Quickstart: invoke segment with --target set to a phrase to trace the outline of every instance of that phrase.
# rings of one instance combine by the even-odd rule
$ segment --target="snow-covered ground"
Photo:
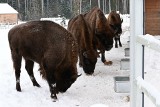
[[[57,94],[58,100],[57,102],[52,102],[50,95],[49,88],[47,82],[41,78],[38,69],[39,68],[38,64],[35,64],[34,71],[35,77],[42,88],[33,87],[30,79],[24,68],[24,61],[22,62],[21,75],[21,84],[22,92],[17,92],[15,88],[15,76],[13,67],[11,57],[10,51],[8,43],[8,38],[7,34],[10,28],[4,29],[0,29],[0,107],[90,107],[95,104],[100,105],[105,105],[109,107],[129,107],[131,103],[125,99],[130,93],[116,93],[114,90],[114,76],[129,76],[129,70],[120,70],[120,59],[125,58],[124,49],[128,47],[128,42],[129,30],[128,32],[129,26],[129,21],[124,20],[123,27],[123,33],[121,37],[121,40],[123,47],[118,48],[114,48],[110,51],[106,52],[106,56],[107,60],[113,61],[113,65],[109,66],[104,65],[99,58],[96,66],[95,72],[92,76],[88,76],[84,73],[82,68],[80,68],[77,63],[78,72],[83,74],[65,93],[61,93]],[[160,65],[159,67],[160,62],[159,57],[160,57],[160,53],[154,51],[150,49],[146,49],[145,59],[145,63],[146,69],[145,79],[153,85],[160,90],[160,86],[157,81],[160,80]],[[146,107],[152,107],[151,105]]]

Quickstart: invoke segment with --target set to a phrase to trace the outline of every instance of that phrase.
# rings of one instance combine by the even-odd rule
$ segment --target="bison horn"
[[[79,75],[76,76],[79,77],[83,74],[79,74]]]

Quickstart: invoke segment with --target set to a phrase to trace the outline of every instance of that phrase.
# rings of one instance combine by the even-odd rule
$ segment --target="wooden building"
[[[3,24],[17,24],[18,22],[18,12],[8,4],[6,3],[0,3],[0,23]]]
[[[144,0],[144,12],[145,14],[144,13],[145,17],[144,15],[145,28],[144,26],[145,34],[158,35],[160,35],[160,0]]]

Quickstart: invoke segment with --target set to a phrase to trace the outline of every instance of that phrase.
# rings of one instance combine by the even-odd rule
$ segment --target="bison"
[[[109,14],[107,20],[108,18],[108,22],[111,26],[114,31],[115,37],[114,36],[115,42],[115,48],[118,48],[117,40],[119,42],[119,46],[122,47],[121,41],[120,40],[120,36],[122,32],[121,23],[122,25],[123,19],[121,19],[119,14],[115,11],[111,11]]]
[[[97,7],[92,8],[89,12],[88,12],[84,14],[84,16],[87,21],[88,22],[94,36],[93,45],[94,43],[94,48],[100,50],[101,56],[102,56],[101,59],[103,63],[109,65],[107,64],[112,64],[112,62],[110,61],[106,61],[105,56],[105,50],[109,51],[113,47],[113,43],[114,33],[105,16],[102,11]]]
[[[97,51],[94,49],[93,44],[93,33],[91,31],[90,27],[84,18],[85,17],[81,14],[69,20],[68,27],[67,29],[71,32],[76,39],[78,44],[79,54],[79,62],[80,66],[82,66],[85,73],[88,74],[93,74],[94,72],[95,67],[97,60]]]
[[[78,58],[77,54],[78,56],[77,44],[74,37],[65,29],[59,25],[53,22],[49,21],[31,21],[26,23],[18,25],[14,27],[9,31],[8,35],[9,45],[11,50],[11,54],[15,71],[16,83],[16,89],[17,91],[21,91],[20,80],[21,64],[22,58],[23,57],[25,61],[25,68],[27,71],[34,86],[40,87],[35,78],[33,72],[34,62],[37,62],[40,66],[40,72],[42,76],[48,83],[51,94],[51,98],[53,99],[57,99],[56,93],[61,92],[65,92],[76,80],[79,75],[77,73],[77,69],[76,65]]]

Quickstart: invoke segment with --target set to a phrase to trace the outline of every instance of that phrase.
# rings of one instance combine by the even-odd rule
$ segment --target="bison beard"
[[[33,21],[18,25],[11,29],[8,34],[8,38],[12,56],[13,64],[15,70],[16,82],[16,87],[17,91],[21,91],[20,82],[20,77],[22,56],[25,60],[25,67],[29,75],[34,86],[40,87],[35,78],[33,72],[34,62],[37,62],[40,66],[40,72],[42,75],[42,77],[46,79],[50,88],[51,96],[53,99],[57,99],[56,93],[61,92],[65,92],[76,80],[78,76],[77,73],[77,69],[76,64],[78,59],[77,56],[78,52],[77,48],[77,44],[74,37],[66,30],[62,27],[55,23],[50,21]]]

